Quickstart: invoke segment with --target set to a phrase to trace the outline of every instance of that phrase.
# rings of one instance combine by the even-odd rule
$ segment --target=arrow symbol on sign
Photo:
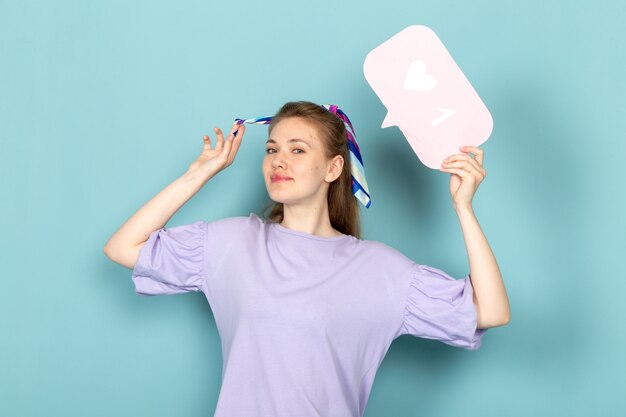
[[[432,126],[435,126],[439,124],[450,117],[456,114],[456,110],[454,109],[448,109],[441,107],[437,107],[437,110],[443,113],[441,116],[431,122]]]

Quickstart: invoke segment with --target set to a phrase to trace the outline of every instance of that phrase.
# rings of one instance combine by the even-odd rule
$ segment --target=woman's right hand
[[[211,149],[211,141],[207,134],[203,137],[204,145],[201,155],[189,166],[189,171],[197,171],[211,178],[224,169],[231,165],[240,146],[245,130],[245,126],[234,124],[228,137],[224,139],[222,131],[218,128],[214,128],[217,139],[214,149]]]

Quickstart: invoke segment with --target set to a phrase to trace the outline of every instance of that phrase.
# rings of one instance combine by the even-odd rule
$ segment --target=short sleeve
[[[429,339],[435,339],[452,346],[473,350],[479,349],[481,342],[481,338],[488,329],[477,329],[477,314],[475,305],[473,301],[473,289],[469,275],[462,279],[455,279],[439,269],[424,265],[415,264],[410,279],[401,333]]]
[[[136,293],[141,296],[167,295],[179,293],[203,291],[203,279],[204,275],[206,222],[198,221],[194,223],[168,228],[164,227],[151,233],[148,239],[140,250],[139,257],[133,269],[132,276]]]

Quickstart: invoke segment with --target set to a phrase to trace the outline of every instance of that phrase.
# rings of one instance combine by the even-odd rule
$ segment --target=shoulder
[[[389,245],[379,241],[371,240],[359,240],[358,245],[360,254],[367,258],[368,258],[384,268],[390,268],[394,266],[398,267],[400,269],[405,269],[415,264],[415,262],[397,249]]]
[[[247,216],[240,216],[228,217],[205,222],[206,227],[209,234],[234,237],[233,236],[250,233],[258,230],[262,227],[264,227],[264,222],[259,216],[252,212]]]
[[[372,253],[376,253],[384,256],[397,257],[405,257],[405,255],[401,252],[395,248],[385,243],[379,241],[373,240],[359,240],[359,245],[362,250]]]
[[[248,216],[240,216],[228,217],[214,220],[207,222],[208,225],[212,225],[218,227],[241,227],[246,225],[257,224],[263,223],[262,219],[256,214],[251,212]]]

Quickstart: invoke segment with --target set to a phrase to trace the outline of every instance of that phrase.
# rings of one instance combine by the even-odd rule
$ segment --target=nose
[[[286,162],[284,158],[283,157],[282,153],[278,152],[276,152],[272,160],[272,167],[275,169],[282,168],[280,169],[285,169],[286,167]]]

